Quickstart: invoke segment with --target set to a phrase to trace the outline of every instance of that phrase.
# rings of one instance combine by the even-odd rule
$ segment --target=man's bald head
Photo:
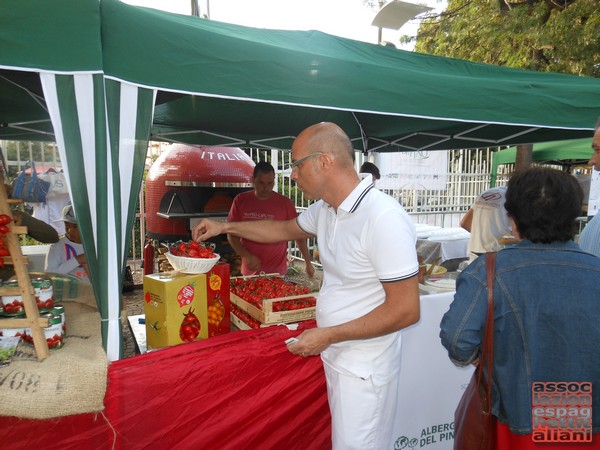
[[[298,141],[302,142],[312,151],[319,151],[330,155],[336,160],[338,165],[343,168],[349,167],[353,167],[354,157],[354,151],[350,140],[346,133],[336,124],[329,122],[322,122],[311,126],[304,130],[298,137]]]

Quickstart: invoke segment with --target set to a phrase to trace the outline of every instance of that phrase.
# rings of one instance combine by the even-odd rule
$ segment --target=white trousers
[[[341,373],[324,364],[324,368],[327,382],[328,399],[332,420],[332,450],[372,450],[393,449],[394,436],[393,436],[395,412],[398,401],[398,379],[394,378],[387,384],[380,386],[374,384],[371,378],[364,380],[358,377]]]

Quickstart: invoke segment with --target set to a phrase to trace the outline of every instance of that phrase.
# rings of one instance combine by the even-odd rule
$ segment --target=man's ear
[[[319,158],[319,164],[322,170],[323,169],[333,167],[333,158],[331,154],[327,153],[323,153]]]

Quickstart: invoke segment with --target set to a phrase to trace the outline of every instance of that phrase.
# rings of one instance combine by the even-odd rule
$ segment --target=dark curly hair
[[[548,243],[556,241],[565,242],[574,238],[577,229],[575,219],[580,215],[583,198],[583,192],[575,177],[566,172],[555,169],[540,167],[534,167],[516,172],[510,178],[506,195],[505,208],[510,216],[514,221],[521,238],[538,243]]]

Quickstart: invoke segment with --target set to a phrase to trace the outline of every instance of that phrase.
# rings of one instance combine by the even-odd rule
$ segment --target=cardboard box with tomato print
[[[146,275],[143,282],[145,303],[146,343],[149,350],[165,347],[207,338],[229,332],[231,327],[230,316],[230,273],[228,264],[218,264],[205,274],[177,274],[170,276],[158,274]]]

